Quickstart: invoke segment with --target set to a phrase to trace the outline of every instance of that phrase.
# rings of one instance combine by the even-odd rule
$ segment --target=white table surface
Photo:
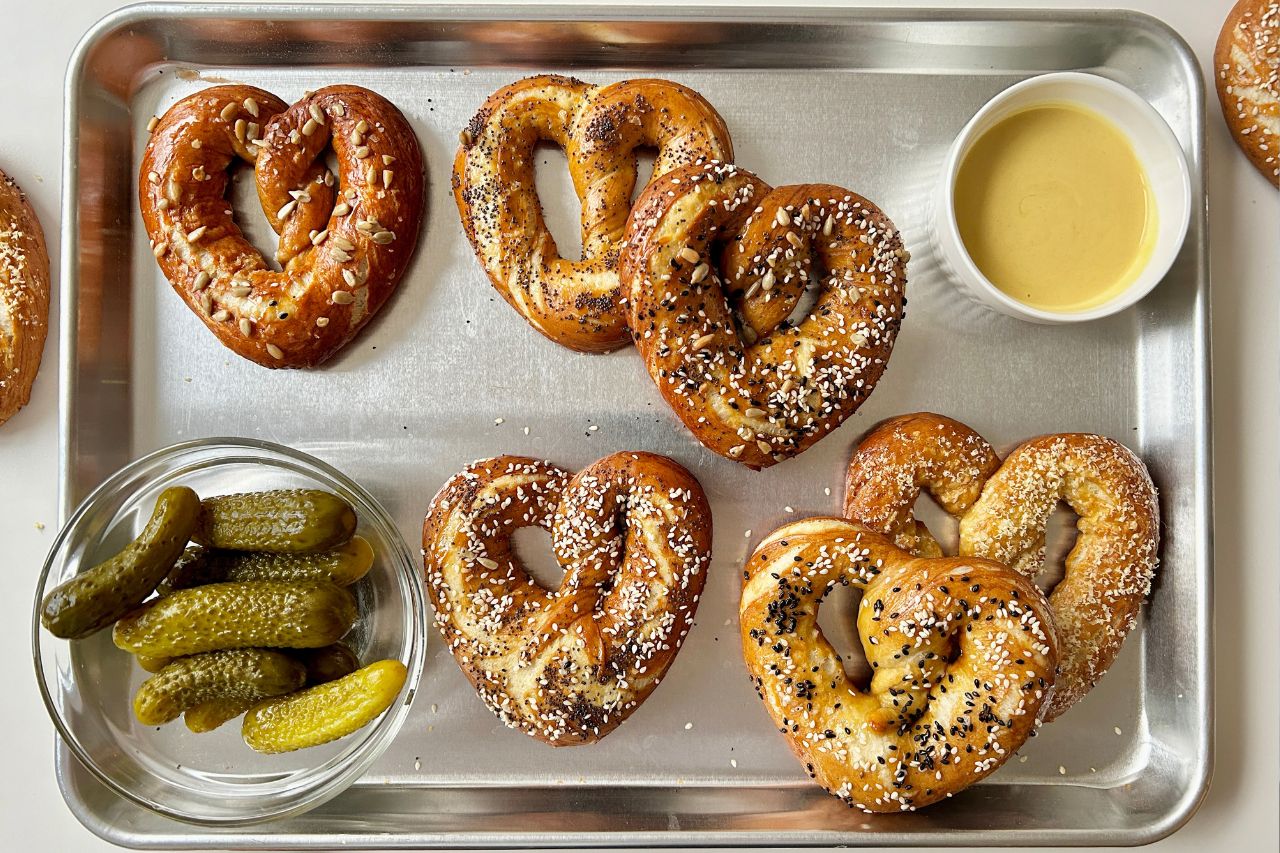
[[[1280,521],[1280,410],[1280,195],[1253,170],[1233,144],[1218,113],[1211,80],[1207,78],[1209,115],[1207,139],[1211,235],[1216,516],[1215,561],[1217,723],[1215,780],[1201,809],[1183,829],[1154,846],[1160,851],[1277,850],[1278,725],[1277,528]],[[0,430],[0,539],[6,547],[0,569],[0,730],[7,739],[0,779],[0,849],[83,851],[112,849],[82,828],[63,804],[53,774],[53,730],[40,701],[30,660],[29,622],[36,578],[56,527],[57,387],[57,330],[52,330],[31,404]],[[0,166],[26,188],[43,223],[55,265],[58,253],[63,78],[68,57],[84,30],[119,3],[112,0],[3,0],[3,55],[0,77]],[[1181,33],[1207,68],[1220,24],[1233,0],[1133,0],[1123,5],[1159,16]],[[1100,7],[1101,0],[1059,0],[1051,3],[930,0],[933,5]],[[731,5],[755,5],[754,0],[732,0]],[[894,6],[893,2],[867,2],[861,5]]]

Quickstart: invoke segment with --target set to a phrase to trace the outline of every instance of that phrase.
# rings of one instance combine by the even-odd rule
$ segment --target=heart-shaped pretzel
[[[959,523],[959,554],[995,559],[1034,579],[1044,566],[1046,522],[1061,500],[1079,515],[1077,538],[1065,562],[1065,574],[1048,598],[1062,645],[1056,688],[1044,718],[1054,720],[1091,690],[1115,659],[1151,586],[1158,558],[1159,512],[1156,490],[1142,461],[1122,444],[1098,435],[1074,433],[1040,436],[1018,446],[1002,462],[990,444],[965,424],[929,412],[890,418],[870,432],[852,455],[847,476],[844,515],[894,538],[898,545],[922,556],[942,555],[941,547],[912,511],[923,488]]]
[[[638,199],[630,221],[619,273],[631,299],[631,328],[647,368],[663,397],[703,446],[757,470],[796,455],[840,425],[872,392],[887,363],[903,317],[907,254],[895,226],[873,203],[843,188],[812,183],[772,189],[753,174],[730,164],[711,163],[683,166],[651,184]],[[819,291],[807,317],[794,325],[787,319],[806,290]]]
[[[849,805],[870,812],[895,812],[922,807],[954,794],[993,772],[1021,746],[1034,728],[1040,707],[1053,684],[1057,645],[1047,603],[1033,583],[1000,563],[978,558],[916,559],[884,537],[848,520],[816,518],[785,525],[763,541],[746,564],[740,604],[740,627],[744,656],[754,684],[772,718],[813,779]],[[864,589],[856,624],[874,674],[868,692],[856,688],[817,623],[819,604],[838,583]]]
[[[575,476],[549,463],[524,457],[504,456],[476,462],[447,482],[433,501],[424,523],[423,542],[426,584],[434,605],[436,622],[464,674],[502,722],[554,746],[586,744],[602,738],[626,719],[650,694],[670,666],[692,622],[709,564],[712,532],[710,508],[697,479],[674,461],[655,454],[623,452],[600,459]],[[510,545],[515,529],[534,525],[551,532],[555,557],[566,570],[559,589],[549,592],[529,576]]]
[[[325,361],[353,337],[387,301],[409,264],[418,236],[423,210],[423,164],[416,136],[399,109],[377,94],[356,86],[332,86],[311,93],[290,107],[268,92],[250,86],[228,85],[202,90],[175,103],[154,126],[143,156],[139,180],[140,210],[158,263],[176,291],[225,346],[265,367],[310,367]],[[276,257],[284,270],[274,271],[236,225],[228,199],[229,168],[238,159],[254,165],[259,200],[280,241]],[[331,149],[337,161],[336,175],[325,166],[324,155]]]
[[[559,75],[538,75],[506,86],[488,98],[463,132],[454,167],[453,186],[462,223],[479,260],[497,291],[541,334],[567,347],[584,352],[606,352],[630,341],[618,280],[617,263],[637,177],[637,147],[657,148],[651,182],[680,165],[701,160],[732,160],[732,144],[724,122],[711,105],[693,90],[665,80],[637,79],[600,87]],[[553,142],[565,151],[570,174],[581,204],[582,260],[561,258],[543,216],[534,181],[534,148],[539,141]]]

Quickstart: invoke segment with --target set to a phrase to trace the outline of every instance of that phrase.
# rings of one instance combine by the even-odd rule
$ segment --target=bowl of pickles
[[[333,797],[369,770],[402,725],[417,686],[426,643],[425,606],[417,564],[389,515],[368,492],[328,464],[290,448],[258,440],[219,438],[182,443],[146,456],[109,477],[77,508],[58,535],[41,574],[33,621],[33,652],[41,692],[59,735],[76,758],[114,792],[168,817],[197,824],[242,825],[300,813]]]

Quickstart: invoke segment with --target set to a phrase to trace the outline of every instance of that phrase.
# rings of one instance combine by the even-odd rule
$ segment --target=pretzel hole
[[[913,509],[916,519],[924,524],[933,535],[945,554],[954,555],[958,552],[959,538],[959,522],[943,509],[938,504],[927,491],[922,491]]]
[[[1079,517],[1066,502],[1060,502],[1047,519],[1045,537],[1045,557],[1042,569],[1035,579],[1038,586],[1047,593],[1059,584],[1065,576],[1065,561],[1076,540]]]
[[[635,149],[635,181],[629,202],[632,207],[641,193],[651,181],[657,154],[657,148],[643,146]]]
[[[237,157],[230,166],[227,194],[235,222],[246,239],[259,251],[269,268],[277,271],[281,268],[275,257],[279,239],[269,223],[258,199],[254,168]]]
[[[565,260],[578,261],[582,260],[581,206],[572,182],[565,153],[559,146],[551,142],[541,141],[533,149],[535,188],[545,224],[555,241],[558,255]]]
[[[851,585],[837,584],[823,598],[819,607],[817,623],[821,632],[840,657],[846,675],[859,690],[866,690],[870,684],[872,672],[864,652],[856,626],[857,609],[862,597],[862,590]]]
[[[554,592],[561,586],[564,570],[554,555],[550,533],[540,527],[535,526],[519,527],[511,537],[511,547],[515,556],[531,579],[548,592]]]

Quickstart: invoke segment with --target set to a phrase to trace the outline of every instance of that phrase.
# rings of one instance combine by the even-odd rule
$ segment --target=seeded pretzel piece
[[[1057,644],[1046,600],[1033,583],[1000,563],[973,557],[932,559],[913,557],[884,537],[848,520],[816,518],[785,525],[761,543],[746,565],[740,605],[740,627],[744,656],[753,682],[772,719],[814,780],[850,806],[869,812],[896,812],[921,808],[956,793],[995,771],[1028,738],[1053,683]],[[868,692],[855,687],[817,623],[820,602],[838,583],[863,589],[856,625],[874,674]]]
[[[841,424],[872,392],[888,361],[903,315],[907,253],[893,224],[872,202],[841,187],[807,183],[773,189],[748,171],[720,162],[679,167],[645,189],[632,213],[619,273],[629,294],[632,332],[651,377],[667,402],[703,446],[756,470],[797,455]],[[816,291],[816,304],[795,326],[786,320],[806,291]]]
[[[265,367],[311,367],[326,360],[358,333],[391,295],[413,255],[423,212],[423,165],[416,136],[399,110],[379,95],[357,86],[333,86],[311,93],[292,106],[255,87],[233,85],[208,88],[179,101],[155,123],[143,157],[139,186],[142,214],[158,262],[174,288],[225,346]],[[227,195],[229,168],[237,158],[253,165],[260,203],[281,240],[276,255],[284,270],[274,271],[235,223]],[[328,171],[322,157],[331,149],[339,166],[336,173]]]
[[[47,333],[50,292],[49,260],[40,223],[25,195],[13,180],[0,170],[0,426],[28,403],[33,384],[39,369]]]
[[[1066,559],[1064,579],[1050,592],[1049,601],[1061,643],[1057,687],[1044,715],[1047,721],[1058,717],[1093,688],[1114,661],[1150,589],[1157,562],[1160,514],[1155,488],[1142,461],[1121,444],[1103,436],[1076,433],[1041,436],[1021,444],[1001,463],[991,446],[971,428],[938,414],[920,413],[889,419],[870,432],[852,455],[848,472],[845,512],[848,517],[895,538],[898,545],[924,557],[942,554],[939,545],[911,512],[922,486],[932,493],[944,510],[959,520],[959,554],[998,560],[1034,580],[1044,568],[1044,536],[1049,515],[1064,500],[1079,516],[1077,539]]]
[[[629,80],[602,87],[559,75],[539,75],[508,85],[488,98],[462,133],[453,173],[453,189],[463,225],[479,260],[497,291],[540,333],[561,345],[584,352],[604,352],[629,343],[625,310],[617,276],[617,262],[637,177],[637,149],[645,145],[658,150],[650,184],[679,165],[710,159],[732,160],[732,143],[721,116],[696,92],[673,82],[651,79]],[[581,204],[582,260],[561,258],[543,216],[534,181],[534,149],[539,141],[552,142],[565,150],[569,171]]]
[[[1280,189],[1280,3],[1275,0],[1239,0],[1228,14],[1218,38],[1214,55],[1216,86],[1225,121],[1236,142],[1259,171],[1276,187]]]
[[[652,692],[671,664],[693,620],[710,560],[711,512],[699,482],[674,460],[648,453],[622,452],[601,459],[574,475],[547,462],[508,455],[476,462],[450,480],[435,498],[424,521],[423,542],[426,585],[434,605],[436,623],[464,674],[501,721],[555,747],[598,741],[624,721]],[[517,528],[538,525],[551,533],[554,553],[566,572],[558,590],[546,590],[530,577],[511,547],[511,537]]]

